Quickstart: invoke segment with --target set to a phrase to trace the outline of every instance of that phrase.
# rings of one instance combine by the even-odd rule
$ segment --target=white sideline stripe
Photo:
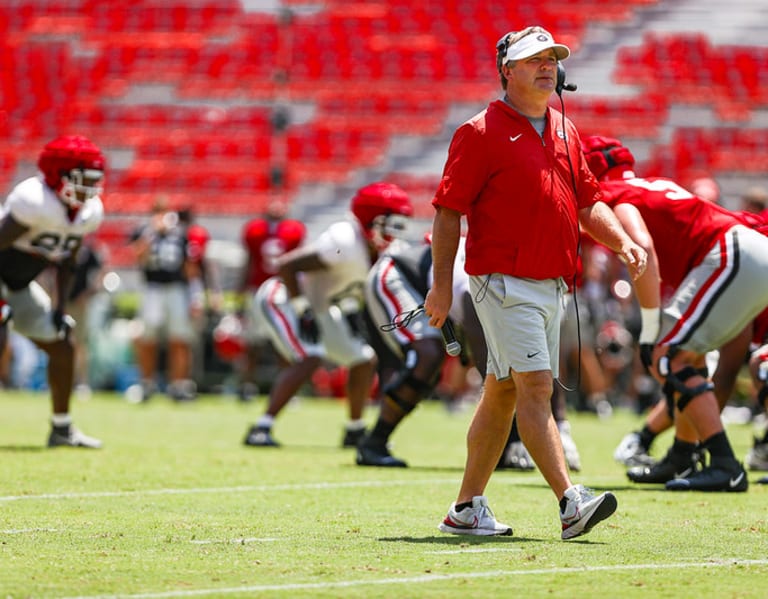
[[[255,542],[271,542],[278,541],[278,538],[235,538],[237,539],[223,540],[191,540],[190,542],[193,544],[199,544],[203,545],[208,544],[245,544]]]
[[[22,534],[36,532],[59,532],[54,528],[29,528],[25,529],[14,529],[0,530],[0,534]]]
[[[452,554],[468,554],[481,553],[514,552],[519,552],[523,549],[519,547],[499,547],[497,548],[480,548],[449,550],[442,550],[428,551],[424,553],[443,555]]]
[[[574,574],[592,572],[629,571],[651,569],[680,569],[696,567],[705,568],[714,568],[768,565],[768,560],[745,560],[724,558],[705,562],[658,563],[552,568],[542,568],[526,570],[502,570],[408,577],[373,580],[355,580],[321,583],[292,583],[281,585],[259,585],[212,589],[203,589],[117,595],[75,596],[63,599],[153,599],[257,592],[344,588],[364,586],[402,584],[429,583],[459,579],[475,579],[496,577],[505,578],[514,576],[564,574]]]
[[[37,499],[42,500],[73,499],[109,497],[139,496],[156,495],[173,495],[215,493],[237,493],[283,491],[304,490],[329,490],[341,488],[370,487],[385,487],[395,485],[405,486],[431,484],[458,484],[459,479],[436,479],[385,481],[354,481],[333,483],[327,482],[292,484],[246,486],[207,488],[169,489],[151,489],[131,491],[114,491],[75,493],[0,496],[0,501],[6,502]]]

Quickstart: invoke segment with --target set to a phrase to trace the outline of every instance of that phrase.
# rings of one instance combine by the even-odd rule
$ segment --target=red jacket
[[[466,214],[468,223],[466,271],[472,275],[503,273],[518,277],[541,279],[564,277],[570,279],[575,273],[579,232],[577,211],[600,199],[599,185],[587,166],[580,148],[579,135],[573,124],[565,119],[570,157],[574,171],[572,175],[564,141],[562,114],[550,107],[543,137],[539,136],[530,121],[502,101],[498,100],[457,129],[451,143],[441,182],[432,203]],[[574,194],[574,181],[578,193]]]

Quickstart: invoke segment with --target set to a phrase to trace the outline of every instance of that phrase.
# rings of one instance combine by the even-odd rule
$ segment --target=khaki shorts
[[[491,275],[470,277],[470,288],[475,299],[475,309],[482,326],[488,349],[488,372],[500,380],[510,377],[510,369],[519,372],[550,370],[555,379],[559,373],[559,357],[560,329],[563,307],[563,297],[567,287],[561,279],[538,280],[517,278],[496,273]]]

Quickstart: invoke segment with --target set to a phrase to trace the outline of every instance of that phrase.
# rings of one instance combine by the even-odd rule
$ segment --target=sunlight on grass
[[[582,455],[583,472],[573,475],[574,482],[614,491],[619,500],[618,513],[588,535],[570,542],[560,541],[556,499],[538,473],[495,472],[486,493],[498,517],[514,527],[513,537],[469,538],[441,535],[436,527],[457,492],[464,464],[464,439],[472,410],[450,415],[437,401],[423,404],[393,436],[393,453],[407,460],[411,468],[391,470],[355,467],[353,452],[339,448],[347,406],[336,400],[305,399],[282,414],[273,429],[282,449],[245,448],[241,443],[247,427],[263,411],[263,399],[247,406],[221,397],[204,397],[191,405],[175,405],[160,396],[146,405],[133,405],[112,394],[98,394],[91,402],[74,404],[74,419],[83,430],[105,440],[103,451],[46,449],[48,399],[34,394],[5,392],[0,501],[0,589],[5,597],[189,596],[362,597],[488,597],[524,588],[526,597],[597,595],[684,597],[713,596],[760,597],[768,569],[765,552],[768,541],[768,487],[754,485],[742,494],[671,494],[658,487],[631,485],[611,455],[622,436],[640,424],[640,417],[620,410],[606,422],[585,414],[572,414],[573,433]],[[738,456],[743,457],[751,443],[751,425],[731,425],[728,430]],[[656,453],[663,454],[671,438],[668,434],[657,441]],[[371,423],[377,412],[372,406],[366,416]]]

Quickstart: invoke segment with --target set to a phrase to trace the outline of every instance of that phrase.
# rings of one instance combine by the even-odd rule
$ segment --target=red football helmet
[[[206,245],[210,239],[210,236],[206,228],[197,224],[189,225],[187,232],[188,248],[188,254],[191,260],[198,262],[202,260],[205,254]]]
[[[246,353],[246,343],[243,334],[243,327],[240,319],[236,316],[232,314],[227,314],[221,318],[220,322],[215,327],[212,334],[214,350],[221,359],[228,362],[234,361]]]
[[[98,195],[102,192],[101,182],[104,176],[105,159],[100,149],[86,137],[78,135],[66,135],[53,140],[46,145],[41,152],[38,161],[38,166],[44,177],[45,183],[57,193],[64,203],[72,207],[79,207],[85,200]]]
[[[373,241],[379,249],[386,247],[394,238],[401,237],[407,223],[407,219],[413,215],[413,206],[407,193],[396,185],[383,182],[377,182],[366,186],[358,190],[351,203],[351,210],[363,227],[367,237]]]
[[[607,137],[599,136],[588,136],[581,139],[582,149],[586,157],[589,168],[599,181],[610,170],[615,167],[622,166],[626,169],[632,169],[635,163],[634,157],[629,149],[622,145],[619,140]]]

